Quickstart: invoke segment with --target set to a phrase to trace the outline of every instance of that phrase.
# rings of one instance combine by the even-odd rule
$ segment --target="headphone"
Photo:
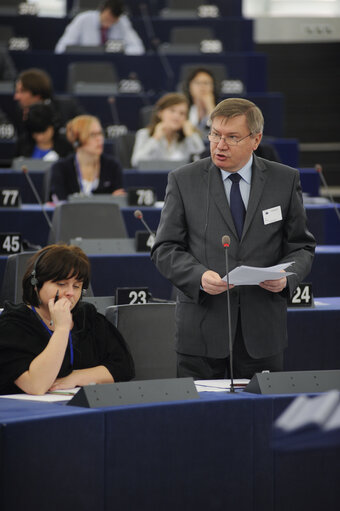
[[[33,269],[31,273],[31,278],[30,282],[32,286],[36,288],[39,283],[38,279],[37,278],[37,268],[38,264],[43,256],[50,250],[48,249],[47,249],[43,251],[35,261]]]
[[[79,138],[77,138],[73,143],[73,148],[76,149],[81,146],[81,144]]]
[[[40,299],[38,293],[37,287],[39,283],[39,281],[37,277],[37,267],[39,263],[42,258],[50,249],[49,248],[45,250],[44,250],[35,261],[33,269],[31,273],[31,277],[30,281],[31,285],[35,288],[35,291],[38,297],[40,303]],[[86,295],[87,289],[83,287],[81,294],[81,298]]]
[[[74,149],[76,149],[82,145],[80,138],[80,134],[78,129],[76,130],[73,126],[73,122],[72,120],[67,123],[66,132],[67,130],[67,137],[69,141],[70,141]]]

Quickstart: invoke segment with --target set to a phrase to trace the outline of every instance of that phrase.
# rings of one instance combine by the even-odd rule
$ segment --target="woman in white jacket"
[[[189,161],[192,156],[200,154],[205,147],[201,137],[197,130],[188,119],[188,114],[189,106],[187,98],[182,93],[168,93],[160,98],[156,104],[150,123],[147,127],[137,131],[135,143],[131,160],[133,166],[137,167],[140,161],[164,160],[179,161]]]

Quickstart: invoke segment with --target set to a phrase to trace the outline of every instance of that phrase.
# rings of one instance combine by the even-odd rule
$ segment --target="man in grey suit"
[[[176,345],[179,377],[192,376],[197,380],[228,377],[229,352],[226,283],[222,278],[226,272],[225,252],[221,240],[224,235],[230,236],[229,270],[241,265],[266,267],[286,262],[294,263],[286,269],[295,273],[291,276],[265,281],[258,285],[230,286],[230,300],[233,352],[233,370],[235,378],[251,378],[255,372],[283,370],[283,351],[287,344],[287,297],[291,296],[296,287],[310,272],[315,248],[315,239],[307,229],[298,170],[257,157],[253,153],[261,141],[264,121],[260,108],[246,99],[230,98],[219,103],[211,114],[210,148],[211,156],[172,171],[169,175],[165,201],[151,256],[160,272],[178,288],[176,315]],[[245,217],[238,233],[230,207],[234,174],[239,174],[238,194]]]

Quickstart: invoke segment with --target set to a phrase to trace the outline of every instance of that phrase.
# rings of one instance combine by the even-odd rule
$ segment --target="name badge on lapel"
[[[265,225],[273,223],[282,220],[282,215],[281,206],[277,206],[263,211],[262,213],[264,222]]]

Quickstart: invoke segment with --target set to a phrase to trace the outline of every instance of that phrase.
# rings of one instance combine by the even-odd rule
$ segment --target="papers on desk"
[[[315,448],[325,446],[340,446],[340,392],[337,390],[332,390],[315,397],[311,397],[306,395],[299,395],[288,407],[276,421],[274,425],[273,438],[273,445],[279,449],[287,450]]]
[[[65,401],[69,400],[79,391],[80,387],[70,389],[66,389],[58,391],[49,392],[43,395],[32,395],[23,393],[19,394],[1,395],[0,398],[15,399],[20,400],[31,401],[48,402],[52,402]]]
[[[283,270],[294,263],[292,262],[288,262],[269,267],[264,268],[247,266],[243,265],[233,269],[229,273],[229,283],[235,285],[257,285],[261,282],[268,280],[276,280],[294,274],[294,272],[288,272],[282,273],[282,269]],[[227,281],[227,275],[221,280]]]
[[[197,380],[194,382],[198,392],[225,392],[230,390],[231,380],[229,379],[219,379],[215,380]],[[238,389],[244,389],[250,380],[246,379],[233,379],[234,387]]]

